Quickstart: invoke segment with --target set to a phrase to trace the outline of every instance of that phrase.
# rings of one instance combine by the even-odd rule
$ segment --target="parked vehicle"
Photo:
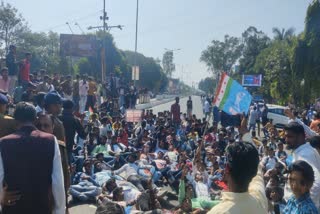
[[[283,128],[286,124],[287,126],[288,122],[289,118],[285,115],[284,111],[286,108],[287,107],[277,105],[269,104],[267,104],[268,109],[268,113],[267,117],[268,119],[272,119],[273,123],[274,126],[278,128]]]

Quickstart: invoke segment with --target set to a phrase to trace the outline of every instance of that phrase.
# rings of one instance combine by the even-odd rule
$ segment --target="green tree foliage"
[[[174,57],[173,56],[173,51],[166,51],[163,56],[162,62],[163,68],[164,73],[168,76],[166,77],[172,77],[172,74],[175,70],[175,64],[173,62]]]
[[[137,59],[137,65],[139,66],[140,70],[140,79],[137,83],[138,85],[142,87],[146,87],[150,89],[153,89],[155,93],[156,92],[163,91],[167,85],[168,81],[168,80],[161,67],[154,59],[150,57],[146,57],[138,52]],[[124,51],[125,55],[130,66],[134,64],[134,59],[135,53],[131,51]]]
[[[204,79],[199,82],[199,89],[207,93],[213,94],[216,86],[216,80],[212,78],[208,77]]]
[[[258,30],[254,27],[250,26],[246,31],[242,33],[242,39],[244,46],[242,58],[239,61],[240,65],[239,66],[239,70],[241,74],[246,73],[244,74],[249,74],[256,73],[254,69],[253,70],[257,56],[261,53],[260,52],[269,46],[271,40],[270,39],[264,32]]]
[[[110,33],[106,33],[106,34],[102,31],[98,31],[96,34],[99,39],[102,41],[101,46],[104,41],[105,47],[106,67],[106,74],[110,76],[110,73],[116,73],[116,71],[120,68],[121,74],[122,72],[125,76],[124,72],[125,73],[131,72],[131,71],[126,62],[126,58],[123,52],[117,48],[113,37]],[[100,74],[101,67],[100,64],[101,66],[100,49],[98,55],[96,62],[97,66],[98,64],[100,66],[95,69],[100,69],[98,72]]]
[[[202,53],[200,59],[200,61],[204,62],[207,66],[209,71],[211,71],[214,76],[218,75],[218,76],[223,72],[230,72],[232,67],[239,58],[241,55],[243,49],[243,45],[241,43],[239,38],[233,37],[228,36],[230,35],[225,35],[224,40],[224,41],[213,40],[209,46]]]
[[[320,1],[314,0],[313,4],[310,4],[307,11],[307,15],[305,21],[305,28],[304,32],[300,37],[298,44],[295,50],[293,69],[297,79],[304,82],[300,87],[300,97],[298,97],[300,103],[305,103],[314,102],[314,99],[320,97],[320,74],[319,76],[320,70],[320,30],[319,26],[320,20]]]
[[[282,104],[288,102],[290,97],[292,88],[291,83],[291,76],[292,72],[291,67],[291,57],[290,49],[288,44],[282,41],[274,41],[270,46],[262,51],[257,57],[254,69],[259,73],[263,74],[264,78],[263,82],[263,86],[260,88],[260,92],[263,92],[266,96],[266,98],[272,99],[274,102]]]
[[[3,43],[5,46],[6,51],[7,49],[10,44],[14,44],[18,42],[20,40],[20,36],[22,33],[30,31],[28,28],[26,23],[21,14],[18,13],[18,10],[8,3],[1,2],[0,7],[0,47]]]
[[[281,41],[286,40],[287,40],[291,39],[294,35],[295,29],[291,27],[292,28],[287,29],[287,30],[283,28],[281,29],[274,27],[272,30],[274,34],[274,39],[277,40]]]

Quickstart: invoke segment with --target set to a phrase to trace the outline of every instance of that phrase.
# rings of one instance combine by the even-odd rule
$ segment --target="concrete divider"
[[[175,100],[175,97],[178,95],[157,95],[155,99],[151,99],[150,102],[151,103],[148,103],[136,105],[136,109],[140,109],[140,110],[144,109],[148,109],[158,105],[164,104]],[[185,97],[180,96],[180,100],[181,99]]]

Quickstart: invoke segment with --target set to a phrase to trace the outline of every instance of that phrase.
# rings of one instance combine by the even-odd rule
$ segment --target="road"
[[[70,213],[71,214],[94,214],[96,209],[97,208],[93,205],[84,204],[80,205],[76,205],[72,207],[69,209]],[[193,112],[197,117],[203,119],[204,115],[202,111],[202,105],[201,98],[198,96],[192,96],[193,104]],[[159,112],[166,111],[166,110],[170,111],[171,107],[171,105],[176,101],[171,101],[173,102],[170,102],[153,107],[153,113],[156,114]],[[186,97],[180,100],[180,105],[182,113],[186,113],[187,108],[186,106],[187,100],[190,98]]]
[[[204,116],[202,108],[202,104],[201,99],[199,96],[192,96],[193,106],[193,114],[194,114],[198,117],[196,118],[202,119]],[[159,105],[152,108],[154,114],[157,114],[158,112],[167,111],[165,110],[170,111],[171,107],[171,105],[175,103],[175,101],[174,101]],[[187,111],[187,100],[190,98],[186,97],[181,99],[180,100],[180,108],[181,112],[186,113]]]

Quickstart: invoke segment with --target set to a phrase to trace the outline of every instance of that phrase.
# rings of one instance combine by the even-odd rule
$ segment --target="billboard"
[[[262,75],[260,74],[256,75],[242,75],[242,85],[245,86],[251,86],[260,87],[262,83]]]
[[[65,34],[60,34],[60,54],[63,56],[87,57],[91,56],[95,56],[97,55],[98,43],[96,37],[92,35],[85,35]]]

